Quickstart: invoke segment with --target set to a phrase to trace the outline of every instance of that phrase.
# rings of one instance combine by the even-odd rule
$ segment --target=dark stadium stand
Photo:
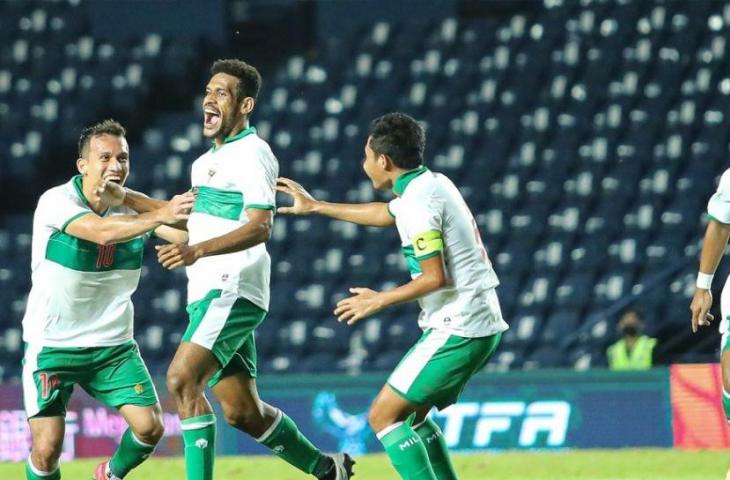
[[[390,110],[403,110],[424,121],[429,130],[428,165],[454,179],[472,209],[502,285],[498,291],[510,329],[489,368],[512,369],[555,367],[586,368],[603,365],[604,347],[615,339],[615,313],[635,299],[650,330],[676,361],[714,360],[718,341],[715,332],[689,339],[689,308],[706,203],[726,165],[729,139],[724,117],[730,113],[729,4],[709,0],[675,1],[647,0],[578,1],[544,0],[544,5],[506,17],[376,22],[309,53],[293,55],[266,76],[253,123],[273,147],[283,175],[294,178],[323,199],[359,202],[385,197],[373,192],[359,165],[369,120]],[[42,173],[49,152],[61,143],[71,155],[81,125],[113,115],[133,123],[131,187],[164,197],[189,188],[189,163],[207,147],[200,130],[200,95],[208,63],[199,49],[153,33],[121,44],[89,37],[84,3],[77,1],[0,2],[0,182],[26,183]],[[313,218],[278,216],[269,248],[273,261],[271,312],[257,336],[261,370],[279,372],[388,370],[418,335],[414,305],[393,309],[347,329],[330,312],[349,286],[390,287],[407,279],[395,231],[381,231]],[[20,322],[30,281],[31,204],[24,211],[0,215],[0,354],[3,379],[18,376],[21,356]],[[185,326],[185,276],[162,271],[150,249],[135,300],[138,341],[154,372],[163,373]],[[190,100],[182,106],[155,102],[156,112],[145,112],[154,86],[169,79],[172,71],[190,77],[171,87]],[[245,60],[246,51],[231,51]]]

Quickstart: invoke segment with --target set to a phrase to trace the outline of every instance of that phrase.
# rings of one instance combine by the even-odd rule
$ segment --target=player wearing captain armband
[[[427,415],[433,407],[442,409],[456,402],[469,379],[484,366],[498,345],[501,335],[508,327],[502,317],[495,288],[499,283],[482,243],[474,218],[459,191],[446,176],[431,171],[423,165],[425,134],[422,128],[413,118],[401,113],[390,113],[373,121],[364,150],[363,169],[376,189],[391,189],[396,197],[388,203],[344,204],[316,201],[299,183],[280,177],[277,189],[293,198],[293,206],[280,208],[278,212],[301,215],[318,214],[362,225],[382,227],[395,225],[400,235],[403,254],[411,274],[410,281],[392,290],[379,292],[364,288],[350,288],[352,296],[339,302],[335,310],[338,320],[351,325],[392,305],[418,300],[421,310],[418,322],[424,334],[404,356],[376,398],[369,413],[369,422],[400,476],[408,480],[451,480],[457,478],[442,432]]]
[[[700,326],[709,326],[715,318],[709,312],[712,306],[713,300],[711,288],[714,275],[730,238],[730,169],[724,172],[716,192],[709,200],[707,209],[709,221],[707,225],[700,257],[700,262],[695,291],[690,307],[692,315],[691,321],[692,331],[696,332]],[[726,280],[722,290],[720,304],[722,317],[718,327],[721,334],[721,366],[723,390],[721,401],[726,418],[730,423],[730,340],[729,336],[730,306],[730,277]]]

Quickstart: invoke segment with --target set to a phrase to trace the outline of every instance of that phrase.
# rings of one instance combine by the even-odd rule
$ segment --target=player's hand
[[[187,220],[192,209],[195,199],[195,195],[191,190],[180,195],[175,195],[164,207],[160,208],[160,213],[162,217],[162,223],[167,224],[174,224],[181,221]]]
[[[278,177],[275,189],[292,197],[293,205],[289,207],[281,207],[277,208],[277,213],[300,215],[305,215],[313,213],[317,200],[298,183],[290,179],[283,177]]]
[[[186,244],[179,243],[173,244],[159,245],[155,247],[157,251],[158,261],[165,269],[172,270],[180,267],[192,265],[200,256],[199,250],[192,246]]]
[[[692,314],[691,324],[693,332],[696,332],[700,326],[709,326],[714,319],[713,315],[709,313],[713,300],[712,294],[710,290],[696,288],[692,301],[689,308]]]
[[[366,288],[350,288],[349,291],[355,295],[344,299],[338,302],[334,312],[339,322],[345,321],[348,325],[353,325],[362,319],[374,314],[383,309],[383,305],[379,297],[379,292]]]
[[[96,193],[101,197],[102,203],[110,207],[114,207],[122,205],[126,198],[126,190],[116,182],[104,179],[96,189]]]

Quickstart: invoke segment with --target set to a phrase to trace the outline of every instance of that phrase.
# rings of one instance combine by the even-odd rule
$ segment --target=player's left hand
[[[198,250],[192,246],[181,243],[160,245],[155,247],[157,251],[158,261],[165,269],[172,270],[184,266],[189,266],[196,262],[199,257]]]
[[[338,318],[339,323],[344,321],[349,325],[353,325],[360,320],[376,313],[382,309],[383,305],[379,298],[379,292],[366,288],[359,288],[355,287],[348,290],[355,295],[344,299],[337,303],[334,313]]]

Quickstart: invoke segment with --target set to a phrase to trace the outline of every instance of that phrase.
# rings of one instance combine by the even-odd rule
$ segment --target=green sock
[[[155,449],[155,445],[146,444],[135,437],[129,427],[123,434],[120,444],[109,462],[109,468],[112,474],[120,478],[125,477],[131,470],[139,465],[147,459]]]
[[[432,468],[438,480],[457,480],[458,478],[450,458],[448,448],[442,432],[438,425],[432,419],[428,418],[414,429],[422,440],[425,448]]]
[[[39,470],[34,466],[33,466],[29,457],[26,463],[25,469],[26,473],[26,480],[61,480],[61,474],[60,467],[58,467],[52,472],[43,472]]]
[[[723,388],[722,393],[722,402],[724,413],[729,424],[730,422],[730,393],[726,392]]]
[[[212,480],[215,454],[215,445],[216,419],[214,414],[202,415],[181,420],[181,425],[185,447],[184,452],[187,476],[187,480]]]
[[[377,437],[381,442],[394,467],[403,480],[437,480],[430,463],[427,452],[419,435],[407,423],[399,422],[378,433]]]
[[[270,449],[276,455],[295,467],[304,472],[320,477],[328,471],[331,465],[329,458],[313,445],[299,430],[295,422],[279,409],[278,414],[273,424],[262,436],[256,439],[260,443]]]

